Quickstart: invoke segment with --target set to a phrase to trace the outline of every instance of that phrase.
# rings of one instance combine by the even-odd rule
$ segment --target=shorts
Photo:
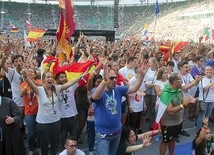
[[[161,128],[163,140],[164,143],[170,143],[173,139],[173,138],[178,136],[180,133],[182,129],[182,122],[181,124],[173,126],[161,126]]]

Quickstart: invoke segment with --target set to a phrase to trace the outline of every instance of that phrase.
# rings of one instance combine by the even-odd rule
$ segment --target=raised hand
[[[195,79],[197,82],[202,81],[200,80],[204,77],[200,76],[197,75],[195,78]]]
[[[185,108],[187,106],[191,103],[195,103],[197,98],[195,98],[191,96],[186,96],[188,97],[183,97],[183,104]]]
[[[151,145],[151,141],[152,137],[147,136],[143,138],[143,146],[145,146],[146,147]]]
[[[208,126],[209,118],[207,117],[203,117],[203,123]]]
[[[21,72],[22,75],[24,79],[27,79],[28,78],[27,73],[25,69],[24,68]]]
[[[139,74],[144,75],[146,74],[149,68],[149,64],[147,63],[148,64],[143,64],[141,68],[138,70]]]

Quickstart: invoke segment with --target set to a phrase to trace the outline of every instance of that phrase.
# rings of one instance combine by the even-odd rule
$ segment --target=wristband
[[[184,109],[184,107],[181,103],[179,106],[183,109]]]
[[[141,144],[141,148],[145,147],[143,146],[145,145]]]
[[[106,84],[108,81],[103,80],[102,82]]]
[[[96,74],[98,73],[94,70],[93,73]]]

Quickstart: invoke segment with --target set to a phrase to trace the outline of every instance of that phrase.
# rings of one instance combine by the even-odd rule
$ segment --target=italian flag
[[[208,39],[213,40],[214,40],[214,30],[210,28],[205,28],[204,31],[204,33],[206,36],[205,40],[210,40]]]
[[[157,130],[159,126],[160,121],[167,107],[171,102],[172,99],[179,94],[181,90],[179,89],[172,89],[169,84],[167,85],[166,85],[162,92],[160,97],[158,98],[157,102],[156,102],[158,106],[158,110],[156,118],[154,125],[154,126],[153,130]]]

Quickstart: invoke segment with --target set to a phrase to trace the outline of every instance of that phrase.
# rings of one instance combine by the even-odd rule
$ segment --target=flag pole
[[[154,40],[156,40],[156,32],[157,18],[159,11],[160,13],[159,7],[158,0],[156,0],[155,5],[155,16],[156,14],[155,18],[154,31]],[[155,49],[155,46],[154,47]]]

